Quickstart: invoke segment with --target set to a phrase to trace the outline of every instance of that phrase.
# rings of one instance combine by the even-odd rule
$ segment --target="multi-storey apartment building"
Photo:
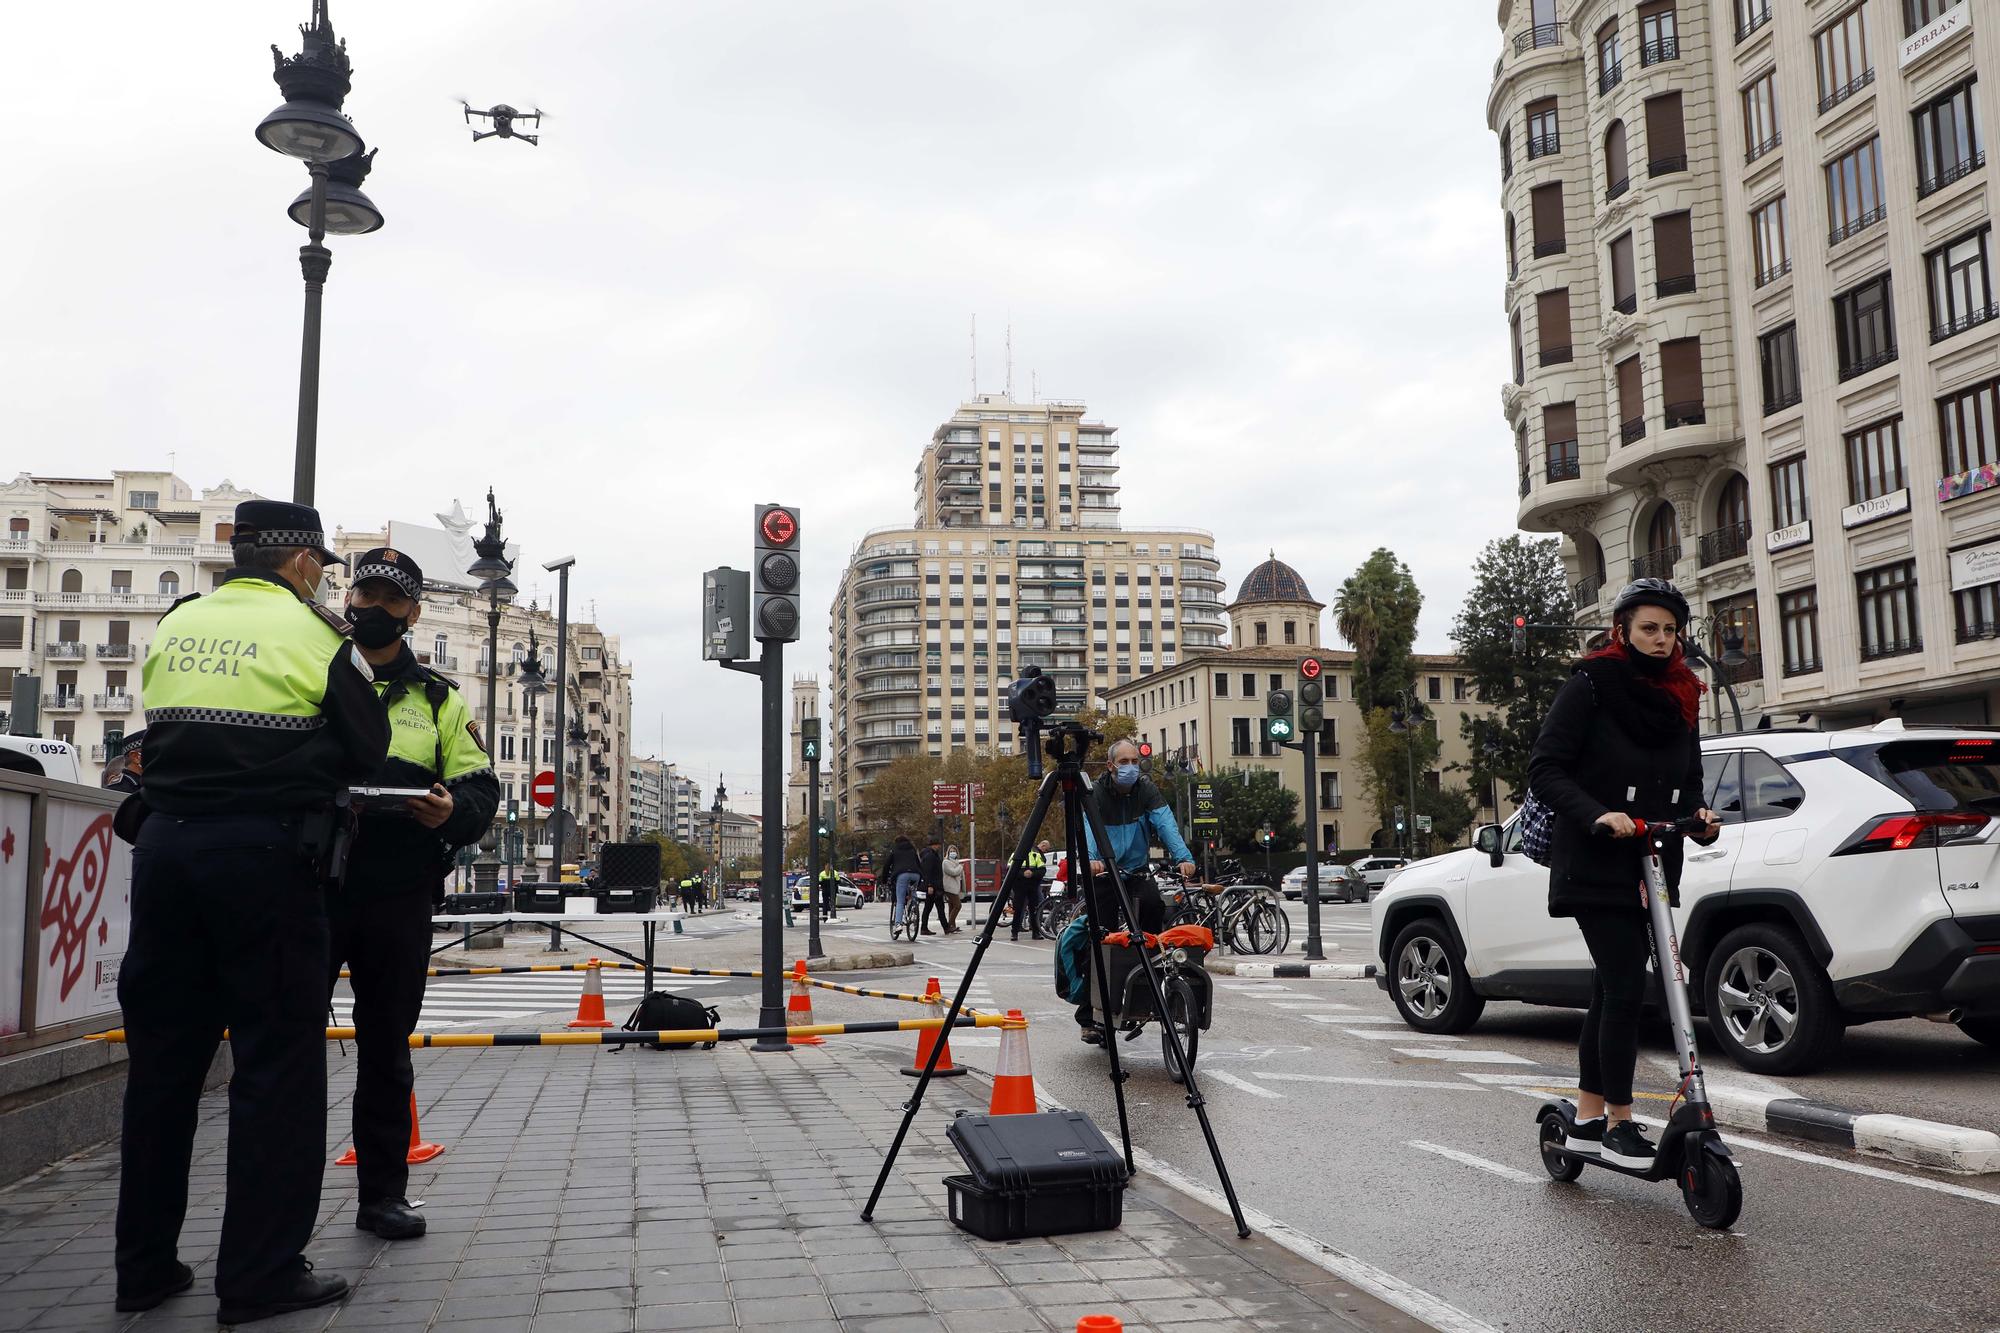
[[[1268,691],[1296,689],[1299,664],[1309,656],[1322,662],[1326,723],[1315,755],[1322,848],[1365,847],[1388,822],[1388,812],[1369,808],[1363,766],[1364,717],[1353,693],[1353,652],[1321,648],[1320,621],[1323,610],[1297,572],[1274,556],[1247,574],[1229,610],[1233,648],[1207,651],[1106,692],[1108,709],[1131,717],[1157,757],[1192,759],[1202,770],[1261,769],[1277,771],[1285,785],[1302,796],[1303,760],[1262,736]],[[1438,766],[1414,773],[1413,782],[1430,788],[1467,782],[1472,756],[1460,728],[1461,717],[1484,708],[1454,657],[1418,654],[1414,659],[1416,692],[1436,726],[1442,749]],[[1491,785],[1473,794],[1483,820],[1495,819]]]
[[[104,763],[107,746],[144,725],[139,673],[159,619],[177,598],[211,588],[233,564],[230,542],[236,503],[260,497],[224,482],[199,494],[171,471],[116,471],[106,478],[21,475],[0,488],[0,663],[0,716],[21,713],[26,700],[15,696],[16,676],[39,677],[36,732],[73,743],[88,774]]]
[[[696,817],[700,809],[701,790],[698,783],[678,773],[676,765],[669,764],[664,779],[665,829],[674,840],[686,844],[694,844]]]
[[[1514,0],[1499,10],[1505,36],[1487,115],[1500,140],[1510,250],[1508,313],[1515,331],[1515,381],[1503,395],[1522,459],[1522,527],[1563,533],[1584,614],[1631,575],[1670,576],[1691,593],[1712,651],[1736,650],[1745,712],[1830,726],[1882,717],[1991,722],[2000,691],[2000,314],[1991,279],[1991,218],[2000,195],[1986,166],[1985,128],[1999,115],[2000,16],[1968,0],[1651,0],[1641,5]]]
[[[670,766],[655,758],[633,758],[630,763],[628,777],[627,823],[624,835],[624,841],[635,841],[645,834],[666,829],[666,778]]]
[[[1084,420],[1081,403],[1017,402],[1002,395],[980,395],[937,429],[918,463],[915,525],[872,530],[857,545],[831,609],[832,710],[826,743],[837,815],[844,824],[858,813],[857,795],[875,773],[899,756],[970,747],[1010,751],[1015,736],[1006,716],[1006,686],[1030,663],[1052,678],[1067,711],[1094,704],[1113,686],[1180,662],[1188,652],[1220,645],[1222,583],[1211,534],[1197,529],[1119,527],[1116,427]]]

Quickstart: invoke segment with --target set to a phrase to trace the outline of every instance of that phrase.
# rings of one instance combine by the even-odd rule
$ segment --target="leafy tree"
[[[1557,539],[1532,539],[1517,534],[1489,542],[1474,565],[1474,582],[1453,625],[1453,642],[1481,700],[1496,708],[1492,714],[1467,713],[1460,724],[1471,749],[1474,788],[1483,788],[1491,777],[1505,783],[1514,804],[1526,797],[1528,760],[1541,723],[1570,672],[1577,645],[1574,634],[1548,630],[1529,630],[1523,651],[1513,650],[1513,623],[1519,615],[1535,626],[1573,626],[1570,593]]]
[[[661,849],[661,875],[663,884],[671,885],[692,874],[700,874],[707,868],[708,858],[701,849],[675,840],[662,831],[655,830],[643,835],[639,841],[656,843]]]
[[[1277,772],[1266,769],[1233,768],[1193,774],[1153,775],[1154,780],[1173,805],[1177,819],[1193,809],[1188,789],[1200,782],[1213,786],[1219,823],[1215,835],[1219,844],[1240,857],[1260,856],[1264,849],[1256,834],[1268,822],[1276,835],[1271,849],[1277,853],[1286,853],[1303,846],[1304,830],[1299,818],[1300,795],[1285,786]]]
[[[1430,786],[1423,775],[1439,767],[1442,745],[1434,716],[1426,710],[1415,726],[1399,734],[1391,730],[1391,714],[1380,708],[1367,715],[1362,747],[1363,784],[1376,812],[1378,826],[1371,841],[1374,846],[1387,848],[1397,843],[1392,812],[1397,805],[1406,806],[1406,816],[1427,815],[1434,823],[1428,836],[1411,831],[1413,844],[1421,854],[1460,843],[1477,816],[1477,802],[1462,784]],[[1415,809],[1409,809],[1412,760],[1416,772]]]
[[[1357,654],[1353,669],[1355,698],[1364,711],[1387,705],[1396,693],[1411,686],[1415,677],[1411,657],[1423,598],[1407,566],[1386,548],[1378,548],[1342,585],[1334,603],[1335,627]]]

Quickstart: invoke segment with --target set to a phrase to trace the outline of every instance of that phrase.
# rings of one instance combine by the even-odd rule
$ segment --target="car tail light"
[[[1963,812],[1919,812],[1881,816],[1864,825],[1835,854],[1841,854],[1930,848],[1978,839],[1991,823],[1986,815]]]

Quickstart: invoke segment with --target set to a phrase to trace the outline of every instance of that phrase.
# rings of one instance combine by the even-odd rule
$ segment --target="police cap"
[[[277,500],[252,500],[239,503],[235,512],[232,543],[260,546],[301,547],[312,551],[325,561],[345,565],[345,561],[326,546],[323,521],[313,507]]]
[[[356,585],[371,579],[384,581],[392,585],[402,594],[414,600],[421,597],[423,577],[420,567],[408,554],[395,548],[379,547],[370,549],[357,557],[352,566],[352,582]]]

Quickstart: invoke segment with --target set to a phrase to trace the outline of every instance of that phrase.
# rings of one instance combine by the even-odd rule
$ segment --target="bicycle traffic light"
[[[1267,695],[1267,716],[1265,726],[1265,739],[1275,742],[1289,742],[1296,737],[1296,729],[1293,719],[1293,697],[1290,691],[1282,689],[1272,689]]]
[[[752,618],[755,637],[764,642],[793,642],[799,638],[800,617],[798,603],[800,572],[798,561],[799,524],[798,509],[774,504],[757,505],[753,555],[753,595]]]
[[[1304,735],[1315,735],[1324,729],[1323,692],[1321,681],[1322,665],[1317,658],[1307,658],[1300,662],[1297,698],[1299,707],[1298,728]]]

